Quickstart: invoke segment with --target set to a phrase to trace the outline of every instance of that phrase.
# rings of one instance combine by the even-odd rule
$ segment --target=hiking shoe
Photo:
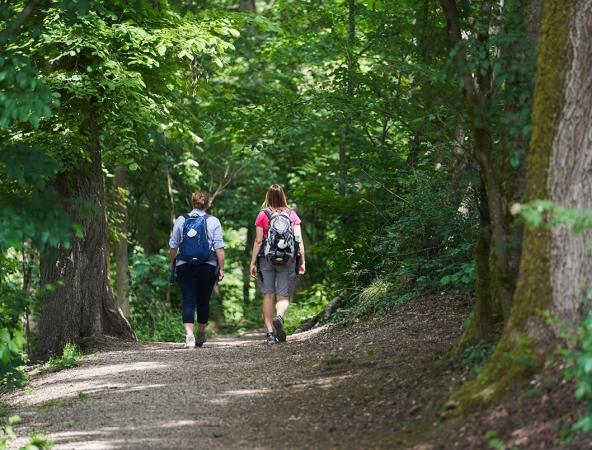
[[[207,340],[206,332],[205,331],[201,332],[198,331],[196,335],[195,343],[197,347],[202,347],[202,346]]]
[[[186,342],[184,348],[190,349],[194,349],[196,345],[196,343],[195,336],[192,334],[187,334],[186,337]]]
[[[268,332],[267,335],[266,341],[268,345],[275,345],[278,341],[278,340],[272,332]]]
[[[279,342],[285,342],[286,340],[286,334],[282,317],[281,318],[278,314],[273,320],[273,326]]]

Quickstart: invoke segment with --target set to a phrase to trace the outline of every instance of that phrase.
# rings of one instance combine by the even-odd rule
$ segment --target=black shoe
[[[267,334],[266,341],[268,345],[275,345],[278,341],[273,332],[268,332]]]
[[[273,320],[273,326],[274,326],[278,341],[281,342],[285,342],[286,340],[286,334],[282,317],[281,318],[278,314]]]
[[[207,336],[205,330],[204,332],[200,332],[198,331],[195,338],[195,345],[198,347],[202,347],[203,345],[207,340]]]

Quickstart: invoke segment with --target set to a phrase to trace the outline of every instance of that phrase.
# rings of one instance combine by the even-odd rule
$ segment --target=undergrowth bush
[[[383,276],[394,282],[405,285],[405,279],[413,278],[413,288],[432,291],[440,288],[440,279],[446,276],[456,279],[458,273],[464,271],[460,278],[465,283],[470,283],[475,279],[469,263],[473,259],[472,252],[478,229],[478,219],[476,210],[467,199],[456,193],[449,193],[441,189],[448,174],[441,172],[423,170],[417,172],[415,177],[410,177],[402,194],[406,202],[384,212],[389,219],[389,223],[373,240],[374,251],[380,255],[379,264]],[[463,191],[464,196],[470,195]]]
[[[47,366],[48,370],[54,372],[72,368],[78,366],[80,360],[83,356],[83,354],[79,347],[72,343],[68,341],[65,345],[62,351],[62,355],[59,357],[54,356],[50,356]]]
[[[566,372],[567,379],[574,379],[576,391],[575,394],[578,401],[585,400],[585,412],[581,418],[574,424],[573,430],[579,432],[588,433],[592,431],[592,309],[588,307],[588,312],[582,321],[578,325],[571,338],[572,344],[576,349],[574,352],[565,351],[564,354],[568,363],[568,368]]]

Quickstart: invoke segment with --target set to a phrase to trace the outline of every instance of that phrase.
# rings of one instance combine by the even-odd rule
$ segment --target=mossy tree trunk
[[[592,157],[592,41],[588,38],[592,30],[592,1],[565,1],[546,2],[536,83],[532,138],[527,177],[527,200],[549,199],[563,206],[581,208],[592,208],[592,179],[589,174]],[[558,331],[543,324],[543,319],[536,313],[536,309],[549,310],[556,317],[569,322],[581,319],[583,311],[582,299],[586,298],[586,289],[592,281],[592,259],[586,249],[586,242],[590,237],[589,232],[576,236],[564,227],[559,226],[550,231],[545,229],[526,230],[524,242],[525,251],[520,268],[520,277],[515,299],[516,305],[512,313],[510,326],[506,334],[525,333],[538,340],[541,351],[551,348]]]
[[[545,3],[534,98],[533,123],[526,182],[527,200],[548,199],[565,207],[592,208],[592,177],[588,174],[592,163],[592,41],[589,37],[592,32],[592,0],[561,0]],[[550,230],[544,227],[525,228],[519,278],[509,322],[487,368],[487,378],[493,383],[487,390],[489,399],[492,392],[502,393],[514,380],[527,374],[555,350],[559,337],[559,324],[547,324],[540,312],[545,310],[565,324],[580,320],[584,312],[582,302],[592,281],[592,259],[585,243],[592,237],[590,232],[576,236],[562,225]],[[531,357],[531,368],[523,358],[510,358],[507,354]],[[470,392],[469,385],[460,392]],[[469,398],[476,399],[474,390]],[[485,392],[482,385],[478,390]]]
[[[80,158],[76,167],[58,174],[54,187],[65,200],[73,197],[93,206],[95,210],[90,213],[79,205],[65,201],[65,209],[83,229],[83,237],[73,234],[68,248],[61,246],[57,248],[55,261],[42,260],[40,270],[41,285],[53,284],[56,289],[44,296],[39,331],[39,340],[32,359],[36,361],[47,360],[51,354],[60,355],[63,347],[68,342],[80,344],[89,339],[102,337],[106,335],[135,341],[136,336],[123,314],[116,301],[111,284],[108,266],[108,241],[105,205],[105,189],[102,168],[98,126],[92,103],[82,100],[76,100],[79,114],[87,117],[82,126],[87,134],[87,157]]]

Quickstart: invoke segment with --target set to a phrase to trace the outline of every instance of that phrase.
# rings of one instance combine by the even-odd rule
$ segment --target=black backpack
[[[268,232],[262,247],[262,254],[271,265],[278,266],[285,266],[291,262],[296,256],[297,252],[292,223],[290,216],[291,210],[287,209],[284,211],[277,211],[273,213],[268,209],[264,210],[269,219],[269,227]]]

